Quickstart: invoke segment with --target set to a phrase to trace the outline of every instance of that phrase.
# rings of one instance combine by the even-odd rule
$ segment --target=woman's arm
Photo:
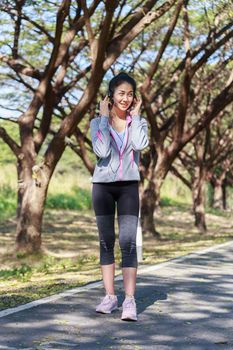
[[[102,158],[107,158],[111,152],[110,139],[110,133],[108,125],[108,120],[109,118],[104,116],[100,116],[102,117],[95,118],[91,120],[90,127],[92,144],[94,153],[99,157]]]
[[[140,151],[147,147],[149,143],[148,136],[148,128],[147,121],[139,116],[133,116],[132,119],[132,146],[135,151]]]
[[[142,102],[141,96],[137,97],[135,95],[133,107],[130,112],[130,114],[132,118],[132,146],[135,151],[138,151],[142,150],[147,147],[149,143],[148,136],[148,128],[147,121],[143,118],[140,117],[140,110]]]

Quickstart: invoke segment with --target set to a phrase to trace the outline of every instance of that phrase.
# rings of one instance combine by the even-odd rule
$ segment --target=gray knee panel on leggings
[[[122,267],[137,267],[137,259],[136,240],[137,226],[138,222],[138,218],[137,216],[129,215],[120,215],[119,217],[118,215],[119,235],[119,240],[122,256]]]
[[[119,242],[121,250],[122,258],[122,267],[137,267],[136,235],[137,229],[138,217],[131,215],[118,215],[119,235]],[[100,245],[100,265],[106,265],[114,263],[115,260],[114,257],[115,233],[114,228],[114,215],[105,215],[101,216],[96,216],[96,219],[99,233]]]
[[[102,215],[100,216],[96,216],[96,220],[99,233],[100,249],[100,264],[102,265],[106,265],[114,263],[114,248],[115,242],[114,219],[115,215]]]

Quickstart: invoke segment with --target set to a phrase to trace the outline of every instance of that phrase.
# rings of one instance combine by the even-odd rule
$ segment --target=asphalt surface
[[[73,294],[57,297],[57,300],[47,299],[47,302],[36,306],[6,315],[0,311],[0,350],[45,350],[49,349],[58,350],[80,349],[85,350],[93,349],[136,350],[152,349],[159,350],[224,350],[233,349],[233,241],[202,252],[189,255],[183,258],[174,260],[164,264],[156,265],[140,271],[138,275],[136,298],[138,309],[138,322],[129,322],[121,321],[121,307],[111,315],[104,315],[95,313],[95,307],[104,294],[102,283],[87,286],[87,289],[76,290]],[[116,280],[116,290],[121,306],[123,299],[122,280]]]

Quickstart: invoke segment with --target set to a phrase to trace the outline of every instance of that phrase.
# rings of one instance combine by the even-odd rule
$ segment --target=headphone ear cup
[[[113,95],[111,91],[109,91],[108,94],[109,100],[110,98],[110,103],[113,104]]]

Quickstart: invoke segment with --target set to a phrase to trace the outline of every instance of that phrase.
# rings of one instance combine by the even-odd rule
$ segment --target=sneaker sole
[[[137,318],[135,317],[121,317],[121,320],[126,321],[135,321],[133,322],[137,321]]]
[[[108,314],[110,314],[114,311],[118,309],[118,307],[115,308],[110,311],[100,310],[96,310],[97,313]]]
[[[139,319],[135,318],[125,317],[120,319],[123,321],[126,321],[135,322]]]

